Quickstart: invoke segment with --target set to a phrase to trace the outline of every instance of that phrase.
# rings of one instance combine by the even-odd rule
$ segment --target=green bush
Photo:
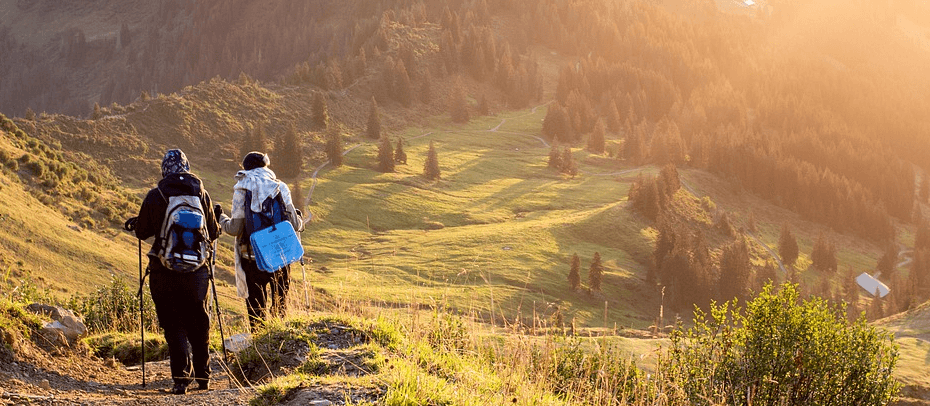
[[[133,334],[114,332],[109,332],[89,337],[83,340],[92,350],[95,356],[102,358],[114,358],[125,365],[134,365],[141,364],[142,359],[141,344],[141,336],[138,332]],[[151,361],[164,360],[168,358],[168,347],[161,334],[147,333],[145,343],[145,361]]]
[[[797,286],[786,282],[777,293],[770,284],[742,310],[736,307],[735,301],[719,306],[712,304],[709,319],[701,310],[696,310],[694,327],[685,331],[679,327],[672,335],[669,354],[660,367],[669,382],[680,389],[681,402],[698,405],[721,403],[735,405],[885,405],[894,397],[900,387],[891,376],[897,360],[897,348],[890,333],[876,330],[862,318],[851,324],[846,321],[844,308],[831,306],[820,297],[799,302]]]
[[[69,300],[68,307],[75,310],[83,316],[86,325],[91,332],[136,332],[139,328],[140,322],[138,290],[136,286],[129,286],[119,278],[114,277],[108,285],[99,287],[88,296],[79,295],[73,297]],[[147,331],[158,331],[157,318],[152,300],[146,289],[143,289],[144,324]]]

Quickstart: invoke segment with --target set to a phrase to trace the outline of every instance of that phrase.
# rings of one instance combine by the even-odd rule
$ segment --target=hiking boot
[[[197,386],[197,390],[208,390],[210,389],[210,385],[209,380],[203,379],[198,379],[197,381],[198,385]]]
[[[173,387],[170,392],[171,393],[177,395],[181,395],[186,394],[187,390],[187,384],[185,383],[175,383]]]

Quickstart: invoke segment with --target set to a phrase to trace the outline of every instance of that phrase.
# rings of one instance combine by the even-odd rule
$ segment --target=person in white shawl
[[[268,156],[260,152],[249,152],[242,161],[242,169],[235,176],[237,182],[234,188],[231,217],[222,213],[222,208],[218,209],[216,214],[223,231],[236,237],[235,251],[236,279],[237,295],[246,300],[250,327],[252,331],[263,324],[267,317],[266,304],[269,297],[268,286],[270,281],[270,295],[272,303],[270,316],[283,317],[286,310],[286,298],[289,287],[289,265],[272,274],[258,269],[248,241],[242,241],[242,235],[245,229],[246,218],[246,190],[251,192],[251,212],[260,212],[262,203],[269,197],[273,197],[280,193],[289,221],[297,232],[303,232],[302,213],[294,206],[289,189],[285,183],[277,179],[273,171],[268,168],[270,161]]]

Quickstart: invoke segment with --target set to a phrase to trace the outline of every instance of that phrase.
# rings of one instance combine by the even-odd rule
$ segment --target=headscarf
[[[167,151],[161,164],[162,176],[165,177],[172,174],[183,173],[189,172],[190,168],[190,164],[185,154],[179,149],[172,149]]]

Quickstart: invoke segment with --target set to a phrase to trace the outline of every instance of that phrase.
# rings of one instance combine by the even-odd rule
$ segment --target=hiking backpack
[[[183,195],[167,197],[162,194],[167,204],[164,220],[159,235],[161,247],[158,253],[159,260],[166,268],[179,272],[191,272],[205,265],[209,257],[210,247],[204,212],[199,196]]]
[[[266,198],[261,205],[261,211],[255,212],[251,210],[252,192],[246,189],[244,202],[245,210],[245,225],[241,239],[248,251],[246,254],[256,261],[257,269],[272,273],[291,263],[299,261],[303,254],[303,249],[297,236],[291,224],[280,192],[273,196]]]

